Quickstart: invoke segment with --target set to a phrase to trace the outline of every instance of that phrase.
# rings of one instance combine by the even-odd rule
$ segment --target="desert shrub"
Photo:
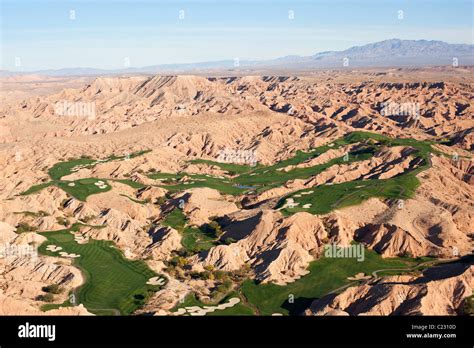
[[[206,265],[205,264],[204,269],[207,271],[212,272],[214,270],[214,266],[210,264]]]
[[[34,231],[35,229],[34,227],[25,222],[22,222],[16,225],[16,233],[21,233]]]
[[[166,203],[167,199],[165,196],[160,196],[162,197],[157,197],[155,200],[154,204],[162,206],[160,205],[162,205]]]
[[[467,297],[464,301],[463,311],[465,315],[474,315],[474,296],[469,296],[471,297]]]
[[[37,301],[48,302],[53,302],[54,300],[54,295],[51,293],[45,293],[47,294],[42,294],[37,296],[36,299]]]
[[[225,239],[225,244],[229,245],[230,244],[234,243],[237,241],[233,238],[229,237]]]
[[[43,291],[47,293],[55,294],[59,294],[63,292],[63,288],[62,288],[57,284],[53,284],[46,286],[42,288],[42,292]]]
[[[58,224],[65,226],[69,226],[70,223],[69,220],[63,217],[56,217],[56,220]]]

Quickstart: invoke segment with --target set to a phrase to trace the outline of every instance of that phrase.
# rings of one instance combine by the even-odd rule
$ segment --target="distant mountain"
[[[238,69],[247,71],[258,70],[274,70],[297,69],[301,70],[329,68],[360,67],[414,67],[438,65],[451,65],[457,60],[458,65],[474,65],[474,45],[468,44],[450,44],[442,41],[390,39],[361,46],[355,46],[342,51],[330,51],[320,52],[311,56],[305,56],[291,55],[275,59],[258,61],[243,60],[239,62],[237,67],[235,60],[228,60],[181,64],[166,64],[149,66],[138,68],[133,68],[110,70],[87,68],[68,68],[56,70],[43,70],[30,73],[52,76],[87,75],[138,74],[142,73],[159,74],[168,74],[191,73],[213,71],[230,71]],[[11,72],[1,71],[0,76],[11,74]]]
[[[468,65],[473,64],[474,58],[474,45],[462,44],[451,44],[440,41],[392,39],[360,46],[355,46],[343,51],[322,52],[311,56],[312,60],[327,64],[334,62],[340,63],[344,58],[348,58],[350,65],[354,64],[367,66],[390,65],[424,65],[441,64],[439,65],[451,64],[454,58],[457,58],[459,64]]]

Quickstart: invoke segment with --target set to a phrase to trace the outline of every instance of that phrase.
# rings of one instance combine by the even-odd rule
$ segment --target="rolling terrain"
[[[0,314],[193,315],[467,315],[472,297],[474,202],[473,158],[474,120],[472,67],[451,67],[330,70],[292,76],[242,76],[146,75],[85,78],[5,77],[0,114],[0,240],[6,245],[25,245],[39,250],[36,258],[16,253],[0,258]],[[329,247],[357,251],[356,255],[339,257],[327,253]]]

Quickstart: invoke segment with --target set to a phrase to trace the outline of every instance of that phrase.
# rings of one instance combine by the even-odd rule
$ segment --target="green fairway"
[[[120,179],[116,180],[112,180],[129,186],[133,188],[134,189],[140,189],[145,187],[146,185],[134,181],[129,179]]]
[[[73,181],[59,181],[55,184],[57,186],[72,196],[78,199],[78,200],[85,201],[88,196],[94,194],[110,191],[111,187],[106,180],[102,179],[103,180],[92,178],[86,178]],[[95,184],[100,181],[105,182],[105,188],[99,188],[101,187]],[[69,185],[74,184],[74,187]]]
[[[388,269],[409,268],[424,261],[405,258],[383,258],[375,252],[365,249],[365,257],[364,261],[360,262],[353,258],[329,258],[323,257],[311,263],[308,269],[310,273],[292,283],[285,286],[276,285],[272,283],[260,284],[252,280],[248,280],[243,283],[241,291],[246,297],[248,302],[258,308],[261,315],[270,315],[274,313],[291,314],[297,315],[311,304],[313,300],[319,298],[336,289],[349,283],[347,278],[362,272],[369,275],[374,271],[380,269]],[[293,295],[294,301],[290,303],[290,295]]]
[[[94,160],[90,158],[85,158],[73,159],[66,161],[57,163],[47,171],[52,180],[60,180],[64,176],[69,175],[81,168],[91,168],[100,163],[122,160],[130,159],[142,155],[151,151],[152,150],[145,150],[133,153],[132,153],[127,156],[116,156],[114,155],[102,160]]]
[[[62,162],[57,163],[47,171],[52,180],[60,180],[64,176],[72,174],[75,167],[87,168],[91,168],[97,164],[95,160],[88,158],[83,158]]]
[[[410,139],[393,139],[382,135],[366,132],[352,132],[329,144],[312,149],[308,152],[298,151],[293,157],[270,166],[260,166],[255,167],[215,162],[207,160],[192,160],[191,163],[201,163],[215,166],[232,173],[233,177],[218,177],[214,176],[180,173],[176,174],[166,173],[155,173],[148,175],[151,179],[160,180],[159,185],[173,192],[180,191],[196,187],[210,187],[226,194],[241,195],[252,191],[261,192],[275,187],[279,187],[291,180],[300,179],[307,179],[320,173],[332,166],[338,164],[346,164],[369,159],[378,151],[384,147],[401,146],[409,146],[415,149],[414,156],[421,161],[418,167],[390,179],[380,180],[375,179],[355,181],[331,185],[321,185],[311,189],[293,193],[281,199],[276,208],[283,208],[286,199],[291,198],[298,204],[294,207],[286,207],[281,211],[285,214],[290,214],[301,211],[307,211],[314,214],[324,214],[338,208],[358,204],[372,197],[376,197],[392,199],[406,199],[412,197],[419,184],[416,175],[430,167],[429,153],[443,154],[432,147],[433,142]],[[360,143],[359,149],[348,153],[346,157],[339,157],[322,164],[304,168],[295,168],[285,171],[281,169],[286,167],[297,165],[316,157],[331,149],[336,149],[346,145]],[[187,176],[187,181],[178,181]]]
[[[239,195],[249,191],[248,189],[236,187],[237,184],[230,178],[221,178],[208,175],[179,173],[178,174],[166,173],[154,173],[148,175],[148,177],[158,181],[157,185],[161,186],[172,192],[178,192],[193,188],[208,187],[219,191],[226,194],[235,195]],[[186,176],[190,178],[186,183],[177,181]]]
[[[109,191],[111,188],[105,179],[85,178],[71,181],[69,180],[61,180],[62,177],[69,175],[83,168],[92,168],[98,164],[113,161],[130,159],[149,152],[152,150],[146,150],[133,153],[127,156],[111,156],[103,160],[94,160],[90,158],[86,158],[74,159],[67,161],[57,163],[47,171],[52,181],[32,186],[27,190],[21,193],[21,195],[27,195],[35,193],[49,186],[55,186],[63,190],[78,200],[85,201],[89,195]],[[130,186],[136,189],[146,186],[127,179],[121,180],[114,180]],[[103,187],[99,187],[102,185],[95,185],[99,181],[103,181],[106,185]]]
[[[201,164],[214,165],[227,172],[232,175],[235,174],[240,174],[252,171],[253,170],[259,166],[257,166],[243,165],[231,163],[226,163],[210,161],[211,160],[198,159],[194,159],[196,160],[191,160],[190,163],[195,164]]]
[[[163,221],[162,225],[171,227],[177,230],[182,235],[182,239],[181,243],[186,250],[195,253],[205,250],[208,250],[212,247],[218,244],[215,236],[209,234],[201,228],[193,227],[187,225],[187,221],[185,215],[181,209],[176,208],[169,213]]]
[[[325,214],[335,209],[358,204],[372,197],[376,197],[394,199],[407,199],[412,197],[419,184],[419,180],[413,175],[404,175],[384,180],[364,180],[354,181],[331,185],[323,185],[295,192],[281,199],[276,208],[283,207],[287,199],[292,198],[298,205],[294,207],[286,207],[281,210],[285,214],[292,214],[298,212],[305,211],[314,214]],[[307,204],[312,204],[307,208],[302,207]]]
[[[80,228],[76,224],[73,228],[59,231],[47,232],[40,233],[48,239],[39,248],[39,253],[51,256],[60,256],[58,252],[52,252],[45,249],[49,245],[55,245],[61,247],[64,252],[77,254],[81,256],[74,259],[74,265],[80,268],[85,278],[85,284],[78,288],[75,293],[78,304],[83,304],[90,312],[101,315],[111,315],[116,314],[127,315],[132,313],[142,305],[153,292],[159,289],[159,287],[145,284],[150,278],[158,275],[150,270],[143,261],[131,261],[124,258],[121,251],[114,246],[111,241],[91,240],[85,244],[79,244],[75,241],[71,231],[76,231]]]
[[[36,193],[47,187],[54,185],[54,183],[55,182],[52,181],[48,182],[32,186],[27,190],[21,193],[21,195],[28,195]]]

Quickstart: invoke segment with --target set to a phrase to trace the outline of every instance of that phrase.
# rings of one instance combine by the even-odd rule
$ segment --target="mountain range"
[[[391,39],[360,46],[355,46],[342,51],[326,51],[317,53],[311,56],[303,56],[293,55],[267,60],[241,60],[236,63],[235,59],[215,61],[180,64],[166,64],[154,65],[136,68],[113,69],[79,68],[66,68],[54,70],[42,70],[32,72],[36,74],[51,76],[133,74],[193,73],[215,71],[242,71],[246,72],[268,70],[304,70],[329,68],[333,69],[357,67],[414,67],[440,65],[474,65],[474,44],[452,44],[441,41],[429,40],[411,40]],[[6,76],[19,73],[0,70],[0,76]]]

